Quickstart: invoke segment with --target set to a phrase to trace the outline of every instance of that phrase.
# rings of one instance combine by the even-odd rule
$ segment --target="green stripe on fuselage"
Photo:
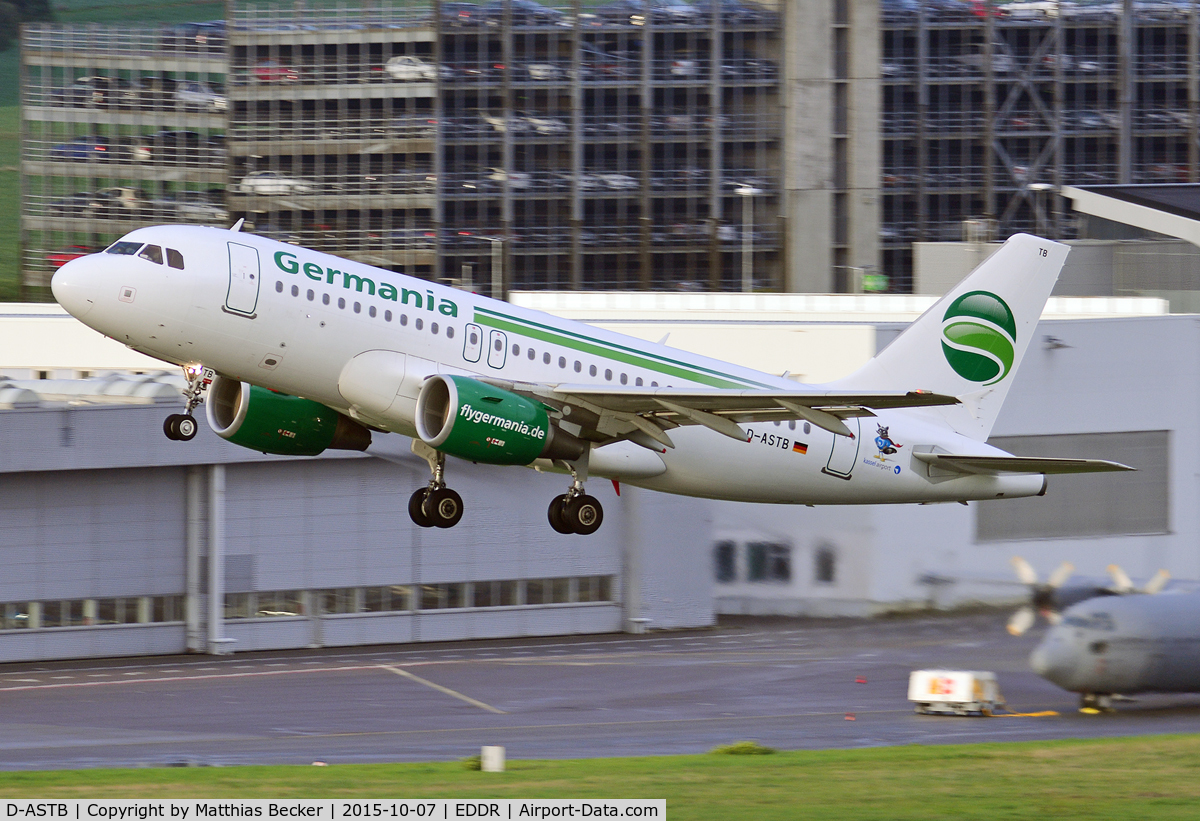
[[[577,351],[602,357],[660,373],[719,388],[766,388],[770,386],[686,363],[599,340],[482,308],[475,307],[475,320],[478,324],[563,346]]]

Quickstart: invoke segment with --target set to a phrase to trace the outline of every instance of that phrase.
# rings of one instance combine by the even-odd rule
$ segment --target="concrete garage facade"
[[[465,499],[468,513],[454,530],[422,530],[411,523],[406,510],[408,495],[427,480],[428,466],[407,452],[408,439],[381,436],[376,456],[354,454],[295,459],[262,456],[222,441],[204,427],[192,443],[168,442],[160,431],[167,408],[162,405],[41,408],[0,412],[0,568],[0,661],[195,652],[225,653],[252,650],[618,631],[709,625],[714,617],[705,555],[709,529],[707,503],[652,494],[596,481],[589,487],[606,505],[606,525],[592,537],[560,536],[545,523],[545,507],[569,479],[520,468],[489,468],[450,460],[446,477]]]

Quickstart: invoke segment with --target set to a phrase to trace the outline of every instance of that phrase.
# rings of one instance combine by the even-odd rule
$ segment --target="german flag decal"
[[[792,452],[798,453],[803,455],[807,453],[808,446],[805,444],[798,441],[793,444]]]

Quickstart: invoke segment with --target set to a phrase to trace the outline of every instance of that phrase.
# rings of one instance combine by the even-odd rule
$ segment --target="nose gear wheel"
[[[211,383],[214,375],[212,370],[197,364],[184,366],[184,373],[188,383],[184,393],[186,408],[184,414],[172,414],[164,420],[163,430],[167,438],[176,441],[190,441],[197,435],[198,423],[192,413],[203,400],[202,395]]]

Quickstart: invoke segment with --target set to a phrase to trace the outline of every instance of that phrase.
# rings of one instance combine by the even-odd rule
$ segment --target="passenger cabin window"
[[[142,247],[143,243],[126,241],[118,241],[107,249],[106,253],[118,255],[134,255]]]
[[[171,267],[180,270],[184,270],[184,262],[183,255],[177,250],[168,248],[166,251],[167,264]]]
[[[159,264],[163,264],[163,258],[162,249],[156,245],[147,245],[136,255],[140,258]]]

